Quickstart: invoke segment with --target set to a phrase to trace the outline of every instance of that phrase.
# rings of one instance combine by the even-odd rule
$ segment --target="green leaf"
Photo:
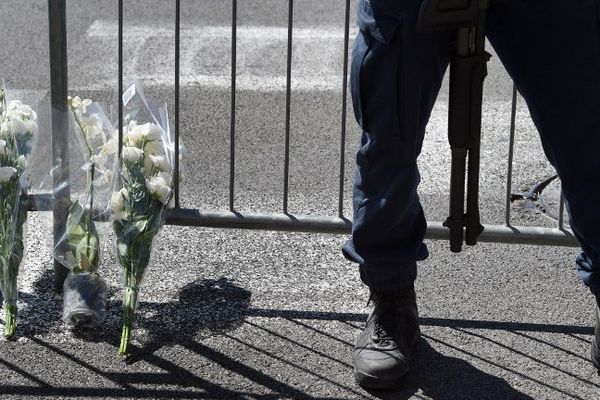
[[[77,263],[75,267],[77,272],[93,272],[97,270],[99,263],[99,239],[97,231],[91,215],[91,211],[83,208],[76,200],[69,209],[69,215],[67,221],[67,244]]]

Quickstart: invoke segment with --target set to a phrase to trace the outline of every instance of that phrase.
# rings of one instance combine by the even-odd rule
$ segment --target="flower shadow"
[[[235,329],[242,324],[250,304],[251,292],[237,285],[230,279],[222,277],[218,279],[199,279],[186,285],[179,291],[177,300],[164,303],[141,301],[136,308],[132,343],[143,352],[154,351],[163,346],[184,343]],[[49,270],[42,274],[32,285],[32,293],[24,292],[19,293],[20,306],[18,320],[17,336],[31,336],[54,332],[69,332],[76,338],[92,342],[104,342],[118,346],[122,324],[122,306],[119,289],[109,286],[107,296],[106,319],[100,327],[92,329],[70,329],[62,321],[62,296],[54,292],[53,272]]]
[[[152,353],[162,347],[196,340],[204,336],[212,336],[221,332],[233,330],[242,324],[250,303],[251,292],[237,285],[230,279],[223,277],[218,279],[199,279],[186,285],[181,289],[177,300],[164,303],[142,301],[138,304],[135,315],[132,342],[136,349],[130,361],[133,362],[142,354]],[[103,325],[95,329],[71,329],[72,334],[79,339],[95,342],[107,342],[118,347],[122,324],[121,299],[117,296],[110,296],[111,298],[107,303],[107,316]]]

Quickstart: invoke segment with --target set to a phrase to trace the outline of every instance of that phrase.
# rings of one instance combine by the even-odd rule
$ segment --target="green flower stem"
[[[17,305],[12,303],[5,303],[5,337],[9,339],[13,338],[15,334],[16,326],[17,309]]]
[[[82,137],[87,149],[88,153],[88,161],[93,155],[93,151],[91,148],[90,144],[89,144],[85,135],[82,122],[79,119],[76,112],[75,113],[75,108],[72,106],[70,106],[71,111],[76,123],[79,127]]]
[[[88,228],[92,226],[93,222],[92,217],[94,204],[93,203],[94,195],[93,190],[94,186],[93,184],[94,180],[95,168],[95,163],[91,162],[88,169],[87,177],[87,181],[89,197],[89,213],[87,213],[88,220],[86,226]],[[87,234],[87,244],[88,250],[90,247],[91,235]],[[98,249],[96,249],[97,254]],[[95,272],[94,270],[90,272]]]
[[[95,177],[95,164],[94,162],[90,162],[87,173],[87,187],[89,195],[89,203],[90,211],[94,212],[93,211],[94,189],[94,185],[93,185]]]
[[[119,355],[124,356],[128,356],[128,346],[130,339],[130,333],[132,329],[133,323],[134,313],[137,301],[138,292],[138,288],[132,288],[128,287],[124,289],[123,298],[123,327],[121,341],[119,349]]]

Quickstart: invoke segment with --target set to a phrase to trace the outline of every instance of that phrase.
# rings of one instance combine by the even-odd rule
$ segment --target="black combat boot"
[[[591,350],[591,359],[593,363],[598,370],[599,375],[600,373],[600,299],[597,299],[596,303],[595,312],[596,317],[594,337],[592,341]]]
[[[374,304],[374,308],[367,321],[365,328],[358,338],[354,351],[353,357],[356,380],[361,387],[376,389],[387,389],[399,387],[401,378],[409,371],[409,365],[420,336],[416,298],[414,286],[402,291],[393,293],[371,292],[371,299]]]

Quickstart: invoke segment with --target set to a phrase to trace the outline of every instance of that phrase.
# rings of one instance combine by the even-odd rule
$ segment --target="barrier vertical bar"
[[[289,150],[290,142],[291,105],[291,79],[292,57],[293,24],[293,19],[294,5],[293,0],[289,0],[288,23],[287,61],[286,92],[286,106],[285,129],[285,141],[284,164],[284,182],[283,205],[283,211],[286,215],[288,212],[289,184],[289,160],[290,154]]]
[[[230,171],[229,194],[229,205],[230,211],[234,211],[234,202],[235,170],[235,136],[236,114],[236,81],[237,75],[236,71],[237,63],[237,0],[232,0],[232,47],[231,52],[232,56],[231,63],[231,103],[230,136]]]
[[[123,101],[122,97],[123,93],[123,22],[123,0],[119,0],[118,3],[118,94],[117,98],[118,104],[118,119],[119,127],[118,131],[119,135],[119,140],[118,153],[119,165],[121,165],[122,148],[123,140]]]
[[[49,32],[49,43],[51,106],[51,127],[52,153],[54,173],[53,180],[53,215],[54,223],[53,228],[54,244],[56,245],[65,231],[70,201],[70,189],[68,185],[62,185],[63,182],[68,182],[69,178],[68,149],[68,120],[67,107],[68,85],[67,42],[66,13],[66,0],[48,0]],[[54,264],[54,282],[56,291],[60,293],[69,270],[55,259]]]
[[[179,209],[180,203],[179,183],[180,181],[180,167],[179,163],[180,157],[179,153],[180,151],[179,145],[180,139],[180,44],[181,12],[181,7],[180,0],[176,0],[175,29],[175,109],[174,113],[175,133],[175,139],[174,182],[174,189],[175,207]]]
[[[510,227],[511,207],[512,177],[513,170],[514,148],[516,119],[517,103],[517,89],[515,84],[513,84],[513,92],[512,101],[511,118],[510,135],[509,148],[508,163],[507,182],[505,218],[505,225]]]
[[[346,130],[347,110],[346,112],[347,104],[348,69],[349,43],[350,8],[350,0],[346,0],[345,17],[344,31],[343,74],[342,103],[341,139],[340,140],[340,161],[339,184],[338,213],[339,218],[343,218],[344,214],[343,208],[344,196],[345,157]]]
[[[561,187],[561,191],[559,207],[559,228],[560,230],[564,230],[564,210],[565,202],[563,193]]]

